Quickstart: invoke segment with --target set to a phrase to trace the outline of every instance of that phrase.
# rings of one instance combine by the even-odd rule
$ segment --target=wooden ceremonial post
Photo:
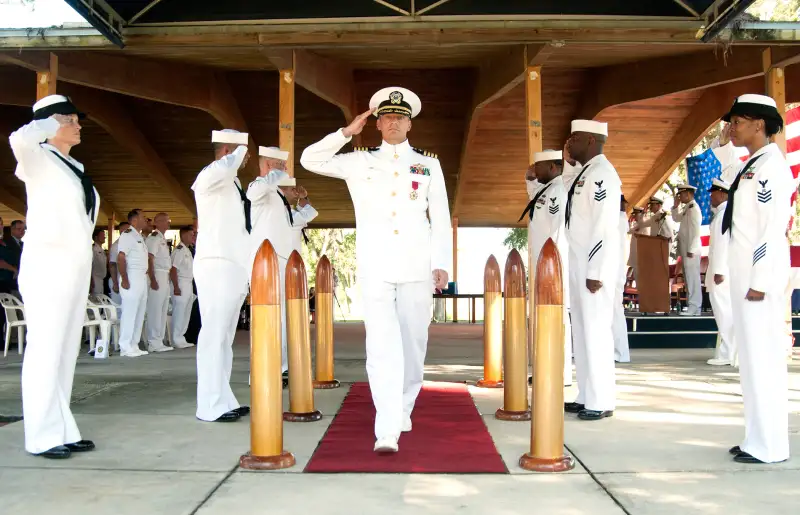
[[[295,457],[283,448],[282,393],[281,362],[282,358],[279,266],[277,256],[271,243],[266,239],[261,245],[254,262],[251,280],[251,417],[251,451],[240,458],[240,466],[245,469],[270,470],[287,468],[295,465]]]
[[[56,54],[50,53],[49,56],[49,70],[37,72],[37,88],[36,95],[37,101],[49,95],[56,94],[58,71],[58,58]]]
[[[502,364],[503,354],[503,322],[502,295],[501,290],[499,266],[494,256],[490,255],[485,266],[484,280],[484,378],[477,382],[477,387],[488,388],[503,388]]]
[[[535,153],[543,151],[542,106],[542,91],[541,66],[528,66],[529,59],[527,48],[525,54],[526,73],[525,77],[527,145],[529,157],[528,161],[529,165],[535,163]],[[530,261],[532,254],[528,245],[529,256],[528,271],[528,312],[529,328],[527,340],[528,348],[532,351],[534,345],[535,325],[534,272],[537,264]]]
[[[293,251],[289,258],[286,268],[285,284],[286,296],[287,345],[289,372],[289,411],[283,414],[284,420],[292,422],[306,422],[317,421],[322,418],[321,413],[314,408],[314,401],[311,368],[311,355],[308,293],[305,266],[301,257],[297,251]]]
[[[503,408],[497,410],[495,417],[501,420],[512,421],[530,420],[531,413],[528,407],[527,386],[528,353],[526,323],[525,269],[520,253],[515,249],[510,252],[506,263],[504,280],[505,298],[504,345],[504,403]]]
[[[316,378],[313,384],[315,389],[330,389],[337,388],[341,385],[334,377],[334,353],[333,330],[333,271],[327,256],[323,255],[317,264],[316,277],[316,324]]]
[[[287,161],[286,166],[286,172],[291,177],[295,177],[294,170],[295,102],[295,69],[294,62],[295,58],[293,53],[293,64],[292,69],[279,70],[279,145],[281,150],[289,152],[290,157]]]
[[[563,391],[564,377],[564,297],[561,260],[556,246],[552,239],[548,239],[542,249],[536,268],[535,292],[536,306],[533,315],[536,319],[536,337],[532,358],[533,366],[531,444],[530,452],[520,457],[519,464],[522,469],[544,472],[561,472],[574,468],[574,460],[563,452],[564,446],[564,395]]]

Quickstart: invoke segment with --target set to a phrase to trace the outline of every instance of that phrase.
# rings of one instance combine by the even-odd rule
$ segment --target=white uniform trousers
[[[92,283],[93,287],[91,290],[91,294],[104,294],[104,282],[105,276],[92,276]]]
[[[286,269],[288,260],[278,256],[280,275],[280,287],[281,315],[282,319],[281,324],[282,350],[282,372],[286,372],[288,368],[287,337],[286,297]]]
[[[614,315],[613,326],[614,348],[614,357],[616,361],[626,363],[630,362],[630,356],[627,325],[625,317],[623,302],[624,284],[620,285],[618,284],[615,289],[614,302]]]
[[[376,409],[375,432],[376,438],[389,437],[399,437],[404,419],[409,418],[422,385],[432,305],[432,281],[401,283],[388,283],[376,278],[359,278],[360,283],[366,332],[366,367],[374,405]]]
[[[71,397],[76,360],[80,351],[81,332],[85,317],[92,257],[87,245],[87,252],[59,252],[59,272],[54,274],[42,274],[52,266],[53,248],[34,248],[33,244],[27,244],[22,255],[18,283],[25,307],[25,315],[27,322],[27,345],[25,351],[21,377],[25,441],[25,449],[31,453],[40,453],[60,445],[81,441],[81,436],[70,408]]]
[[[159,348],[164,347],[165,331],[169,304],[170,290],[169,271],[159,270],[155,270],[154,274],[159,287],[157,291],[149,288],[147,300],[146,313],[146,321],[148,346],[152,348]]]
[[[202,258],[194,261],[194,271],[202,322],[197,345],[197,373],[198,377],[196,418],[206,421],[214,421],[227,412],[240,407],[230,386],[233,357],[232,347],[240,312],[247,293],[248,276],[244,268],[238,264],[221,258]]]
[[[718,329],[719,336],[715,352],[714,359],[730,361],[733,364],[736,353],[736,349],[734,337],[734,322],[732,310],[730,285],[731,281],[730,277],[725,277],[725,279],[720,285],[715,284],[712,279],[707,288],[714,316]]]
[[[702,304],[702,292],[700,274],[700,263],[701,259],[699,254],[695,253],[693,258],[682,256],[684,278],[686,283],[687,295],[688,313],[700,313]]]
[[[739,448],[760,460],[766,462],[779,462],[789,458],[788,414],[789,410],[788,393],[788,370],[786,360],[785,329],[785,298],[782,288],[766,292],[763,301],[755,302],[744,299],[749,288],[749,273],[731,268],[731,293],[733,317],[736,322],[735,335],[739,358],[739,368],[745,415],[745,437]],[[750,257],[742,258],[747,260],[749,265]]]
[[[128,275],[129,289],[122,288],[120,278],[120,294],[122,302],[122,314],[120,324],[120,348],[122,353],[129,353],[139,349],[139,344],[142,334],[148,294],[148,279],[145,271],[131,271]]]
[[[615,285],[610,281],[604,281],[604,286],[597,292],[593,294],[586,288],[586,259],[570,252],[570,302],[576,372],[578,385],[578,395],[575,402],[585,405],[587,410],[609,411],[615,409],[615,378],[614,341],[612,329],[614,305]]]
[[[176,296],[173,291],[171,295],[172,301],[172,322],[171,326],[172,332],[172,342],[174,346],[182,346],[188,343],[185,338],[185,333],[188,329],[194,298],[191,279],[185,279],[179,278],[178,281],[181,295]]]

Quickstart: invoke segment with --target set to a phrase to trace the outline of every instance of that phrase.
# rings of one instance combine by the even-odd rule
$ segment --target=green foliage
[[[503,242],[503,245],[511,249],[515,249],[519,251],[527,250],[528,240],[528,232],[527,228],[512,228]]]
[[[347,294],[355,284],[356,272],[356,240],[355,229],[307,229],[306,232],[310,242],[303,247],[303,258],[306,265],[309,287],[314,286],[317,264],[323,255],[327,255],[333,267],[335,278],[338,284],[335,291],[337,298],[348,311],[352,300]]]

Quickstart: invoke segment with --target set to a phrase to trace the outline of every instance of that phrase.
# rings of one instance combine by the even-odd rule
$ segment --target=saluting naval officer
[[[248,134],[229,129],[211,132],[215,160],[199,173],[192,187],[195,194],[199,225],[202,229],[198,234],[193,268],[202,320],[197,347],[197,370],[198,376],[196,417],[203,421],[232,422],[249,413],[249,407],[239,405],[230,386],[233,357],[232,347],[241,308],[247,294],[251,272],[249,256],[249,238],[251,229],[250,204],[237,176],[240,169],[244,167],[248,158]]]
[[[170,274],[172,306],[172,340],[173,348],[179,349],[193,347],[193,343],[187,342],[185,336],[188,326],[195,297],[192,286],[193,276],[193,258],[189,246],[194,242],[195,231],[193,226],[189,225],[180,229],[180,242],[172,253]]]
[[[122,313],[120,323],[120,342],[121,356],[128,357],[141,357],[149,352],[139,349],[139,343],[142,337],[144,318],[146,311],[148,292],[147,275],[149,259],[148,252],[143,236],[138,232],[146,225],[146,220],[140,209],[134,209],[128,215],[129,228],[120,235],[118,242],[117,267],[119,274],[120,295],[122,302]]]
[[[287,262],[293,250],[292,238],[291,202],[293,194],[291,190],[296,184],[295,180],[285,172],[286,162],[290,154],[275,147],[259,147],[259,176],[248,186],[247,197],[251,203],[253,226],[250,238],[249,254],[251,266],[260,247],[264,240],[270,240],[277,255],[279,264],[282,323],[282,373],[288,371],[286,310],[285,305],[285,279]]]
[[[166,213],[158,213],[154,218],[153,223],[154,229],[147,237],[145,241],[148,251],[149,266],[148,271],[149,287],[146,310],[146,321],[148,350],[152,352],[162,352],[174,350],[173,348],[164,344],[170,293],[169,273],[172,267],[168,245],[164,233],[169,229],[170,219]]]
[[[784,123],[773,99],[764,95],[747,94],[739,97],[722,120],[731,123],[731,138],[735,146],[748,148],[750,158],[741,168],[730,188],[728,202],[722,219],[722,234],[730,237],[728,259],[730,269],[731,295],[745,414],[745,434],[743,442],[730,450],[736,462],[751,463],[769,463],[785,461],[789,458],[788,413],[788,376],[784,330],[786,302],[785,290],[790,270],[789,244],[785,233],[791,216],[791,196],[794,190],[792,174],[780,148],[769,139],[782,130]]]
[[[680,223],[677,239],[677,251],[683,263],[683,270],[687,291],[687,310],[680,315],[697,316],[701,314],[702,296],[700,273],[701,249],[700,230],[702,219],[702,213],[694,197],[696,187],[686,184],[682,184],[677,186],[677,192],[672,211],[672,217],[675,222]]]
[[[567,196],[565,222],[569,246],[570,293],[575,362],[578,385],[578,394],[575,402],[565,403],[565,411],[575,413],[583,420],[598,420],[612,415],[615,408],[615,376],[614,341],[612,328],[615,300],[615,290],[618,279],[620,255],[619,206],[621,195],[621,182],[615,169],[603,153],[604,144],[607,139],[607,124],[590,120],[574,120],[571,125],[572,133],[567,143],[567,150],[572,159],[583,164],[577,176],[571,181]]]
[[[363,301],[366,332],[367,371],[376,413],[374,450],[378,452],[396,452],[401,431],[411,431],[411,414],[422,384],[434,288],[445,289],[448,283],[448,269],[452,264],[451,228],[448,202],[442,170],[436,155],[410,146],[407,136],[412,127],[411,119],[420,112],[421,104],[417,95],[405,88],[387,87],[373,94],[368,111],[356,117],[350,125],[331,134],[304,150],[300,164],[309,171],[345,180],[354,203],[356,221],[357,273]],[[355,135],[360,133],[371,114],[375,114],[383,140],[380,146],[337,155],[338,151]]]
[[[705,284],[718,330],[718,338],[714,357],[706,361],[710,365],[733,365],[735,361],[734,323],[731,306],[730,279],[728,260],[729,235],[722,235],[722,221],[727,204],[729,185],[722,180],[714,179],[710,190],[710,196],[713,215],[710,225],[710,229],[708,253],[708,265],[705,277]]]
[[[32,121],[11,134],[8,140],[18,163],[15,174],[25,184],[27,200],[26,231],[17,283],[24,302],[27,325],[27,341],[21,377],[25,441],[25,449],[30,453],[48,458],[69,458],[72,452],[92,451],[95,443],[82,439],[70,407],[74,374],[85,313],[92,263],[91,236],[96,222],[100,199],[83,165],[69,155],[72,148],[81,142],[81,114],[68,98],[60,95],[48,95],[34,104]],[[54,255],[58,260],[58,270],[48,274],[53,268]],[[58,219],[58,230],[53,229],[54,219]]]
[[[527,215],[529,216],[528,240],[530,260],[530,273],[535,277],[536,267],[542,248],[549,238],[556,244],[561,259],[563,285],[565,298],[563,315],[565,351],[564,356],[564,386],[572,385],[572,333],[569,315],[568,284],[569,273],[568,258],[568,247],[564,222],[564,215],[567,192],[562,178],[563,164],[563,151],[546,150],[534,154],[534,163],[526,172],[526,183],[529,191],[535,192],[522,214],[520,221]],[[535,181],[539,186],[529,185]]]
[[[292,246],[298,253],[302,252],[303,241],[308,242],[308,238],[304,230],[310,222],[318,216],[318,212],[311,204],[308,198],[308,194],[303,186],[296,187],[297,200],[297,204],[293,209]]]

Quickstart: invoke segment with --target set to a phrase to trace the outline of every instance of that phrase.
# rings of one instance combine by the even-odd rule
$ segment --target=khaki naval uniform
[[[122,314],[120,324],[120,347],[122,356],[135,354],[140,350],[138,346],[142,336],[144,317],[146,312],[148,293],[148,279],[147,275],[148,263],[148,251],[143,237],[136,229],[130,228],[120,235],[118,242],[118,252],[125,254],[126,264],[126,271],[129,283],[129,289],[122,288],[121,273],[119,280],[122,305]]]
[[[172,339],[173,347],[178,348],[190,347],[194,345],[187,342],[184,336],[187,330],[195,297],[192,286],[193,276],[193,257],[189,248],[180,242],[171,254],[171,265],[177,272],[180,295],[176,295],[172,283],[170,287],[172,302]]]
[[[92,249],[93,256],[92,259],[92,283],[93,287],[91,293],[96,294],[104,294],[104,280],[106,276],[107,267],[106,264],[106,255],[104,250],[101,245],[93,242]]]
[[[732,306],[745,412],[745,438],[740,446],[743,451],[764,462],[779,462],[789,458],[788,415],[788,379],[784,327],[786,297],[785,292],[790,266],[788,242],[785,233],[791,214],[791,197],[794,187],[791,171],[778,146],[772,143],[754,153],[749,160],[753,164],[744,174],[740,171],[729,195],[728,210],[732,208],[732,226],[726,234],[731,236],[728,257],[730,272]],[[765,293],[763,301],[749,301],[745,298],[749,289]]]
[[[713,359],[727,361],[733,364],[736,353],[734,334],[734,323],[731,300],[731,280],[728,259],[728,252],[730,237],[722,234],[722,221],[728,202],[723,202],[715,210],[710,226],[710,234],[708,260],[708,266],[705,278],[705,284],[717,326],[719,339]],[[720,284],[715,284],[714,275],[722,275],[725,280]]]
[[[159,230],[154,230],[145,240],[148,252],[153,258],[154,275],[159,288],[155,290],[148,285],[148,294],[146,310],[146,320],[148,349],[157,351],[166,347],[164,340],[170,294],[169,272],[172,266],[169,250],[165,236]]]
[[[247,153],[247,146],[241,145],[236,150],[205,167],[198,175],[192,187],[195,194],[199,225],[202,229],[198,234],[193,267],[202,321],[197,348],[197,419],[213,422],[225,413],[240,407],[230,387],[233,354],[232,347],[241,308],[247,294],[250,272],[248,256],[249,236],[246,225],[244,193],[236,175]]]
[[[62,155],[56,148],[43,142],[55,136],[61,124],[52,117],[28,123],[10,135],[9,142],[18,163],[15,174],[25,184],[27,203],[26,223],[27,227],[21,259],[18,285],[24,302],[27,325],[27,340],[21,377],[25,440],[25,447],[28,452],[38,454],[61,445],[81,441],[81,436],[70,409],[73,380],[88,295],[92,262],[91,237],[101,200],[93,188],[93,199],[87,199],[80,179],[72,167],[82,172],[83,165],[71,157]],[[58,273],[44,273],[53,268],[54,255],[58,260]],[[87,202],[94,202],[94,207],[87,215]],[[58,220],[57,230],[53,226],[53,220]]]
[[[366,335],[367,371],[376,411],[375,434],[378,439],[398,437],[402,427],[409,419],[422,384],[433,295],[432,269],[450,270],[452,261],[452,233],[447,195],[442,171],[438,159],[429,153],[412,148],[407,141],[394,146],[384,141],[381,146],[343,154],[336,154],[350,139],[339,130],[304,150],[300,164],[309,171],[345,180],[354,203],[356,222],[357,273],[363,300]]]
[[[700,314],[702,302],[702,293],[700,281],[700,273],[701,251],[700,228],[702,220],[702,214],[697,202],[693,200],[686,205],[673,210],[672,215],[674,221],[681,224],[677,238],[677,251],[683,263],[683,270],[687,291],[688,314]],[[689,253],[693,253],[693,257],[688,257]]]

